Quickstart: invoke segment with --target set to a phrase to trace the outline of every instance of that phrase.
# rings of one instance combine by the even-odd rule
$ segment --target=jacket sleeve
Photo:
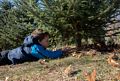
[[[53,59],[60,58],[63,54],[64,53],[60,50],[53,51],[45,49],[42,48],[44,47],[39,46],[39,48],[38,46],[36,50],[35,48],[36,52],[35,54],[34,52],[34,56],[40,59],[41,59],[41,56],[45,58],[47,58],[45,57]]]
[[[50,50],[45,50],[42,52],[46,57],[54,59],[62,57],[63,53],[61,50],[52,51]]]

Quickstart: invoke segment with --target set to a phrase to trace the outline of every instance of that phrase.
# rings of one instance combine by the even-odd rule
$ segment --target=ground
[[[116,79],[117,74],[120,72],[120,68],[114,67],[113,67],[107,63],[107,60],[108,54],[106,53],[102,54],[98,54],[92,57],[93,56],[83,56],[79,58],[71,56],[66,57],[64,58],[53,60],[48,60],[44,63],[40,63],[43,62],[40,60],[36,62],[27,62],[22,64],[16,65],[10,65],[0,66],[0,81],[5,81],[5,78],[9,78],[8,79],[7,81],[87,81],[84,75],[84,71],[90,72],[94,69],[96,69],[97,73],[96,80],[105,81],[120,81]],[[71,74],[67,75],[64,72],[64,71],[70,64],[71,66]]]

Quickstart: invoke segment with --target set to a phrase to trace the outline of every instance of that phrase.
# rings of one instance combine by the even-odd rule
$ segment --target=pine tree
[[[10,2],[6,0],[7,1],[3,1],[0,6],[1,7],[0,14],[0,47],[2,50],[9,49],[13,49],[13,47],[16,47],[21,45],[25,36],[30,33],[32,29],[31,30],[32,25],[32,24],[34,21],[27,16],[26,16],[24,12],[20,11],[19,10],[19,9],[13,7],[15,6],[11,5],[13,3],[10,3]]]
[[[76,46],[79,47],[81,46],[81,42],[83,38],[84,39],[87,41],[89,40],[87,39],[92,39],[94,43],[97,42],[105,42],[105,38],[107,23],[112,23],[111,19],[113,16],[113,14],[115,19],[116,14],[115,16],[114,14],[118,12],[119,12],[120,7],[120,3],[119,0],[23,0],[17,0],[17,5],[23,10],[21,11],[27,12],[28,15],[36,20],[36,22],[39,22],[43,24],[58,30],[62,36],[63,38],[63,39],[70,38],[72,37],[76,42]],[[68,40],[70,39],[66,39]]]

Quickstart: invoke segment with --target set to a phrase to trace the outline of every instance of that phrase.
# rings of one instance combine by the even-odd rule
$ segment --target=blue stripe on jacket
[[[40,59],[42,59],[46,57],[53,59],[59,58],[62,57],[63,53],[61,50],[52,51],[50,50],[45,49],[42,45],[38,44],[33,44],[35,45],[31,46],[31,54],[36,57]]]

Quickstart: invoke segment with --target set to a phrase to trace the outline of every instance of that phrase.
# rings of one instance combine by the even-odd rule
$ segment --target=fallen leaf
[[[120,63],[116,60],[118,60],[118,56],[115,54],[110,54],[110,55],[107,60],[108,64],[109,64],[115,67],[120,67]]]
[[[120,80],[120,73],[119,73],[115,75],[115,78],[118,80]]]
[[[71,74],[72,70],[72,65],[70,65],[64,70],[64,74],[69,75]]]
[[[96,70],[94,69],[92,73],[89,73],[85,71],[84,74],[84,75],[88,81],[96,81]]]
[[[91,56],[95,56],[96,54],[96,50],[90,49],[92,50],[89,50],[86,54]]]
[[[74,52],[73,51],[72,56],[77,58],[78,59],[82,56],[84,55],[82,53],[78,53]]]
[[[73,52],[72,55],[73,57],[77,56],[76,52]]]
[[[83,54],[78,54],[80,55],[77,55],[78,60],[82,55]]]
[[[46,65],[46,61],[45,60],[41,60],[38,62],[42,65]]]
[[[120,64],[114,60],[112,59],[108,59],[108,63],[113,66],[116,67],[120,67]]]

